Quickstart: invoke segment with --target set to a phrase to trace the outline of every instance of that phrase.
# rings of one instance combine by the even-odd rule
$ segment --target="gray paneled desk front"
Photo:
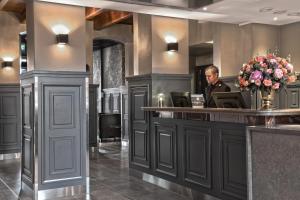
[[[249,140],[247,145],[246,135],[248,128],[248,141],[250,134],[255,135],[255,143],[251,143],[254,148],[255,144],[263,153],[264,149],[271,154],[272,151],[284,154],[277,146],[268,145],[267,136],[263,136],[264,129],[271,134],[272,130],[280,126],[275,124],[275,120],[278,124],[296,122],[300,114],[300,109],[261,110],[241,109],[206,108],[200,109],[176,107],[165,107],[161,108],[153,107],[141,107],[149,119],[149,132],[148,137],[143,137],[142,130],[135,129],[132,133],[131,141],[130,164],[131,167],[169,181],[192,189],[195,191],[221,199],[230,200],[241,200],[252,199],[253,195],[258,198],[253,199],[271,199],[261,190],[255,190],[261,183],[265,183],[267,179],[273,183],[275,179],[272,173],[274,179],[270,180],[268,172],[259,166],[259,160],[252,159],[251,154],[255,158],[259,158],[257,152],[250,149]],[[284,150],[294,152],[291,156],[295,158],[295,149],[299,149],[300,142],[292,146],[283,146],[293,139],[300,138],[300,133],[296,136],[288,137],[283,141],[271,139],[281,145]],[[275,187],[282,186],[281,191],[284,191],[284,180],[270,185],[276,189]],[[263,176],[259,179],[255,176],[252,177],[252,167]],[[284,162],[281,156],[273,157],[271,162]],[[290,187],[288,191],[294,192],[293,197],[299,197],[295,189]],[[264,145],[260,146],[259,140],[260,134],[264,137]],[[284,135],[285,128],[289,125],[281,126],[279,133]],[[272,166],[266,158],[263,165]],[[150,161],[146,163],[142,158],[144,155]],[[283,172],[286,178],[292,176],[287,172]],[[253,131],[260,127],[259,131]],[[300,128],[296,127],[299,133]],[[294,184],[299,185],[296,181]],[[273,168],[277,166],[272,165]]]

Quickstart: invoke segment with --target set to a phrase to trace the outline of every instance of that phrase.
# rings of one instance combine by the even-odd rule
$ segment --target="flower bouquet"
[[[296,76],[293,72],[293,65],[289,63],[286,59],[276,56],[272,54],[269,54],[265,56],[257,56],[252,59],[246,64],[243,65],[238,76],[239,86],[241,90],[249,90],[253,92],[259,90],[262,92],[262,96],[263,100],[268,100],[267,104],[270,104],[271,99],[268,99],[272,91],[276,91],[290,83],[294,82],[296,80]],[[269,109],[271,105],[262,105],[267,106]]]

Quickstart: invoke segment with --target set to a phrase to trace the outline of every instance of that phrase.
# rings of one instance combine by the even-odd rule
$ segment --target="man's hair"
[[[213,71],[212,72],[212,73],[217,74],[219,75],[219,71],[218,67],[214,66],[216,65],[212,65],[208,67],[205,69],[205,72],[209,70]]]

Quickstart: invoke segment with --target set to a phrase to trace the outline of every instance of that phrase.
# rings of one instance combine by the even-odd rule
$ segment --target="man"
[[[206,104],[205,102],[206,107],[216,107],[216,105],[211,94],[214,92],[230,92],[230,87],[224,83],[220,80],[219,79],[219,71],[217,67],[213,65],[206,68],[205,73],[206,79],[208,83],[208,88],[207,86],[205,94],[206,100]]]

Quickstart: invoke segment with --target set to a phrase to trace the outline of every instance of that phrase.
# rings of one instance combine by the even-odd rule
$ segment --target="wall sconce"
[[[64,45],[68,44],[69,41],[68,34],[57,34],[56,37],[56,41],[58,45]]]
[[[175,52],[178,51],[178,42],[174,42],[172,43],[168,43],[167,46],[167,51]]]
[[[2,66],[2,68],[9,67],[13,67],[13,62],[11,61],[3,61]]]

